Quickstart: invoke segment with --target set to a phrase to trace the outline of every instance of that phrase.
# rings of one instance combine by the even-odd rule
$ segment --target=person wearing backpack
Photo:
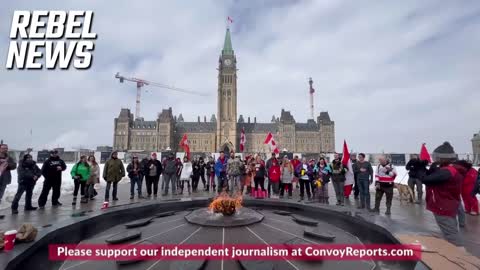
[[[177,165],[177,161],[173,153],[170,153],[168,157],[165,161],[163,174],[163,178],[165,182],[165,186],[164,184],[165,189],[162,195],[164,196],[168,195],[169,188],[170,182],[172,185],[172,194],[176,195],[177,189],[176,191],[177,185],[176,181]]]
[[[241,185],[242,167],[244,166],[242,162],[239,157],[238,155],[236,158],[233,152],[231,153],[231,157],[232,158],[228,159],[227,166],[227,173],[229,180],[229,191],[230,195],[232,195],[240,191]]]
[[[79,189],[80,189],[80,193],[82,197],[81,199],[81,203],[88,203],[88,198],[86,192],[86,184],[90,177],[90,166],[87,161],[87,157],[85,155],[80,157],[80,161],[73,166],[71,170],[71,175],[74,181],[74,188],[72,205],[76,205],[76,202]]]

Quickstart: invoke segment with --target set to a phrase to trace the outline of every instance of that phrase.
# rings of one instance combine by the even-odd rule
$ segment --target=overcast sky
[[[281,108],[291,111],[297,122],[305,122],[308,117],[308,76],[314,79],[316,116],[325,109],[336,123],[337,151],[345,138],[354,151],[375,152],[418,152],[423,141],[431,151],[444,141],[450,141],[458,153],[472,152],[471,136],[480,130],[479,86],[480,54],[480,1],[339,1],[226,1],[212,0],[192,1],[91,1],[6,1],[0,10],[0,124],[0,136],[13,148],[63,146],[69,148],[113,144],[113,120],[123,106],[135,110],[135,86],[130,83],[120,84],[114,77],[115,72],[211,94],[205,99],[151,87],[142,97],[142,116],[153,121],[160,110],[171,106],[175,115],[182,113],[186,121],[197,121],[197,115],[210,117],[216,110],[217,72],[218,59],[224,38],[226,16],[234,18],[232,40],[238,63],[238,115],[257,117],[257,121],[270,121],[273,114],[279,115]],[[13,10],[93,10],[95,14],[92,30],[98,34],[92,68],[86,71],[6,71],[5,66]]]

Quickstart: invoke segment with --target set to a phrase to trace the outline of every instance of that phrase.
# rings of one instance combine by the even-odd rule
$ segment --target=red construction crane
[[[122,83],[125,81],[135,82],[137,86],[136,103],[135,115],[135,119],[140,118],[141,92],[141,88],[147,85],[167,89],[184,93],[197,95],[201,96],[205,96],[205,94],[200,93],[170,86],[164,84],[153,82],[139,78],[129,77],[122,76],[118,71],[115,76],[115,78],[119,79],[120,83]]]

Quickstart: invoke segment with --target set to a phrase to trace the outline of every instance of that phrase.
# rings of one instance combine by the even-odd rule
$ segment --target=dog
[[[403,184],[395,183],[394,187],[398,190],[400,197],[400,201],[402,205],[404,201],[408,203],[413,203],[414,201],[414,194],[411,188],[407,185]]]

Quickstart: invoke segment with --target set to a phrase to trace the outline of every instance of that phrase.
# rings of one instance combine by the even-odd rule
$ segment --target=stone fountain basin
[[[264,216],[258,212],[246,207],[241,208],[236,210],[235,214],[231,215],[224,215],[221,213],[214,213],[207,208],[201,208],[193,211],[189,214],[184,217],[190,223],[203,226],[214,227],[234,227],[250,225],[256,223],[263,221]]]

